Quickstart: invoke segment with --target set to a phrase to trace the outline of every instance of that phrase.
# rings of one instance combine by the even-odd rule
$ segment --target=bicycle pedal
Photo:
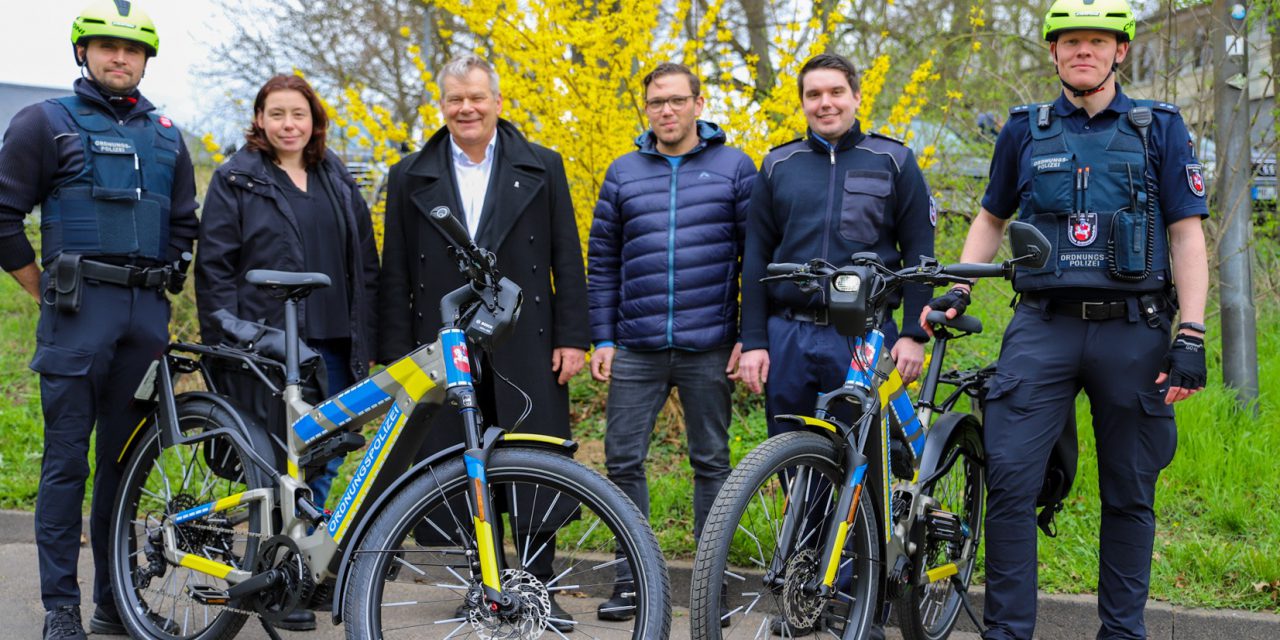
[[[937,509],[930,509],[925,514],[927,536],[932,540],[952,542],[961,542],[963,538],[963,524],[958,516],[949,512]]]
[[[200,603],[207,605],[213,605],[224,606],[229,603],[230,598],[226,590],[220,589],[207,585],[189,585],[187,589],[188,596]]]

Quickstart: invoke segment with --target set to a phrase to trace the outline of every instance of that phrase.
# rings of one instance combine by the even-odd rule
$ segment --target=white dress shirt
[[[473,240],[476,236],[484,206],[491,173],[496,142],[496,130],[485,148],[484,158],[479,162],[473,162],[470,158],[457,144],[450,135],[450,141],[453,157],[454,170],[468,231]]]

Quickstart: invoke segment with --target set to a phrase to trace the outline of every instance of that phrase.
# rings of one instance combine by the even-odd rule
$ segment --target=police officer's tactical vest
[[[176,127],[154,114],[118,122],[100,107],[75,96],[46,101],[43,106],[55,135],[74,134],[79,136],[83,151],[84,166],[77,174],[57,184],[42,204],[42,260],[46,265],[62,252],[93,256],[116,256],[158,261],[165,261],[169,238],[170,197],[179,147],[179,133]]]
[[[1018,292],[1067,287],[1076,287],[1142,292],[1164,289],[1169,280],[1168,245],[1154,185],[1147,179],[1148,159],[1142,134],[1126,114],[1119,117],[1115,127],[1099,132],[1067,132],[1048,104],[1014,108],[1013,113],[1029,110],[1031,137],[1031,172],[1030,195],[1020,211],[1020,218],[1036,226],[1053,244],[1053,253],[1043,269],[1017,268],[1013,285]],[[1152,101],[1134,100],[1135,110],[1151,108]],[[1155,200],[1148,212],[1148,197]]]

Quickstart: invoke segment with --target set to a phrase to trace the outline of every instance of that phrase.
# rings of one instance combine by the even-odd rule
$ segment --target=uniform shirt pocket
[[[892,191],[891,173],[882,171],[853,170],[845,173],[841,205],[840,234],[846,240],[870,245],[875,243],[879,236],[879,230],[884,220],[888,197]]]

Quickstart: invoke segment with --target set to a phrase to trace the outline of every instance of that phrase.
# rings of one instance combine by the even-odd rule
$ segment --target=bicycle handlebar
[[[805,269],[806,265],[794,263],[769,263],[766,268],[768,275],[773,276],[788,275]]]
[[[470,257],[475,258],[474,254],[478,253],[478,249],[471,240],[467,231],[453,214],[447,206],[439,206],[432,209],[429,214],[429,218],[436,227],[441,230],[455,247]]]
[[[941,272],[947,275],[970,278],[1005,277],[1008,272],[1004,264],[968,263],[961,263],[942,267]]]

